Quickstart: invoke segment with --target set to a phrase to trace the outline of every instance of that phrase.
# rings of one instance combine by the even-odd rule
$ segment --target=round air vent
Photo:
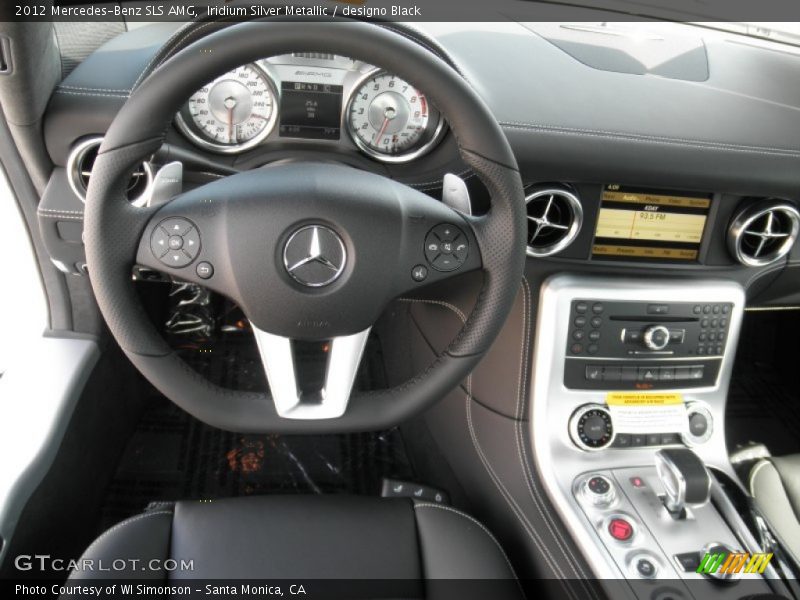
[[[790,251],[797,238],[800,227],[800,213],[791,203],[770,199],[752,204],[738,214],[729,228],[728,243],[730,251],[739,262],[748,266],[764,266],[780,259]]]
[[[583,212],[581,204],[578,198],[574,193],[563,188],[539,188],[526,197],[528,228],[528,245],[527,252],[529,256],[540,257],[552,255],[564,249],[572,243],[579,232],[582,224]]]
[[[68,181],[73,191],[84,203],[93,166],[97,156],[103,138],[95,137],[84,140],[74,147],[69,156],[67,166]],[[131,203],[137,206],[143,205],[146,198],[146,193],[153,180],[152,168],[149,163],[144,162],[132,173],[127,190],[127,196]]]

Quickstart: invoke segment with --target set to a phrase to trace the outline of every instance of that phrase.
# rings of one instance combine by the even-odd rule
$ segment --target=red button
[[[609,522],[608,531],[613,538],[620,541],[627,541],[633,536],[633,528],[631,524],[624,519],[618,518],[614,518]]]

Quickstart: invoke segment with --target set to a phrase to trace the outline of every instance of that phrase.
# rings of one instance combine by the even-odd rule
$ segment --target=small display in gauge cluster
[[[341,127],[341,112],[343,93],[343,86],[309,82],[283,81],[281,85],[280,122],[279,130],[280,136],[310,139],[339,140]]]

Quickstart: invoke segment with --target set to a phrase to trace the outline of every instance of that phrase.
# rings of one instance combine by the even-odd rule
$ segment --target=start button
[[[616,540],[624,542],[629,541],[633,535],[634,530],[632,524],[626,519],[619,517],[615,517],[610,520],[608,524],[608,532]]]

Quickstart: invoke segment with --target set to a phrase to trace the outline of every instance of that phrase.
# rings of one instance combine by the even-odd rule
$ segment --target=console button
[[[576,341],[582,341],[585,336],[585,331],[581,329],[577,329],[572,332],[572,338]]]
[[[570,420],[569,428],[570,434],[575,444],[586,449],[600,449],[606,447],[613,440],[613,426],[610,413],[603,407],[599,405],[587,405],[577,410]]]
[[[646,445],[646,438],[644,434],[631,434],[631,447],[640,447]]]
[[[705,305],[703,308],[703,313],[705,314],[709,314],[711,311],[711,306],[709,305]]]
[[[610,520],[608,526],[608,533],[616,540],[625,542],[630,540],[633,535],[633,525],[625,519],[617,517]]]
[[[712,310],[713,314],[719,314],[721,310],[721,307],[718,305],[714,305]]]
[[[706,416],[696,412],[689,415],[689,430],[692,436],[699,438],[703,437],[706,433],[708,429],[708,422]]]
[[[657,573],[657,568],[655,564],[648,558],[639,558],[635,563],[635,568],[637,572],[640,576],[644,578],[651,579],[655,577]]]
[[[605,366],[604,371],[603,377],[604,381],[612,381],[616,382],[621,380],[621,367],[613,367]]]
[[[604,310],[604,305],[598,302],[593,304],[592,308],[592,312],[595,314],[601,314]]]
[[[621,381],[633,382],[637,380],[638,372],[636,367],[622,367],[621,372]]]
[[[616,447],[625,448],[631,446],[631,436],[628,434],[617,434],[615,441],[613,445]]]
[[[575,327],[581,328],[585,326],[587,322],[587,320],[585,316],[579,316],[574,319],[573,323]]]
[[[627,330],[626,328],[623,339],[625,343],[637,343],[641,342],[642,338],[642,332],[638,330]]]
[[[658,367],[639,367],[638,372],[638,381],[653,381],[658,379]]]
[[[601,336],[601,332],[598,330],[591,330],[588,335],[589,340],[594,341],[595,341],[599,340]]]
[[[591,492],[595,494],[602,495],[606,494],[611,490],[611,485],[609,481],[605,477],[601,476],[594,476],[587,481],[587,489]]]
[[[662,315],[669,313],[669,304],[648,304],[646,310],[647,314]]]
[[[700,555],[696,552],[686,552],[688,553],[677,554],[673,557],[676,562],[684,572],[696,572],[700,564]]]
[[[599,328],[602,324],[602,319],[599,317],[593,317],[590,322],[591,326],[596,329]]]
[[[727,305],[723,305],[721,310],[722,314],[727,314],[730,312],[731,308],[731,306],[726,304]]]
[[[577,303],[576,302],[575,309],[576,313],[581,314],[582,314],[586,313],[588,309],[588,304],[585,302],[581,301]]]
[[[669,381],[675,379],[675,367],[659,367],[659,380],[664,381]]]
[[[670,445],[679,443],[679,438],[678,434],[674,433],[670,433],[666,434],[661,434],[661,445]]]
[[[702,310],[702,306],[698,305],[695,305],[693,308],[693,313],[697,315],[701,314]]]
[[[689,375],[689,379],[698,380],[703,379],[704,375],[704,366],[693,366],[688,368],[690,369]]]
[[[661,441],[661,434],[646,434],[646,446],[655,446],[660,445]]]
[[[570,351],[574,354],[580,354],[583,350],[583,345],[579,343],[575,343],[570,347]]]
[[[591,355],[597,354],[598,350],[599,352],[599,347],[595,344],[590,344],[587,348],[587,353]]]
[[[603,379],[603,367],[599,366],[587,366],[585,369],[585,378],[588,380],[593,380],[598,381]]]
[[[675,367],[675,380],[688,380],[690,377],[690,367]]]

